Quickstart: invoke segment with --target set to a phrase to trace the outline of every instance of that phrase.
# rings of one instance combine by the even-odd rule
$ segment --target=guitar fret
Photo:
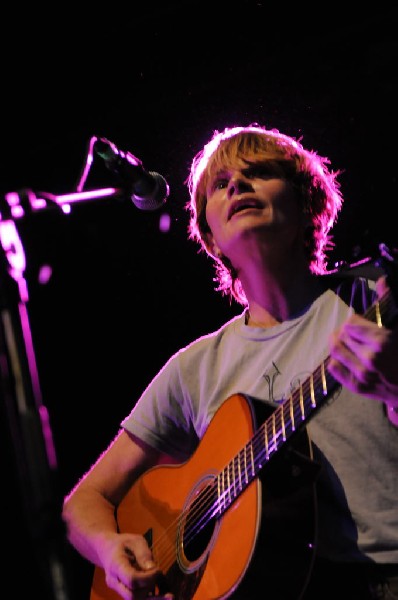
[[[313,376],[311,373],[310,380],[310,390],[311,404],[313,408],[316,407],[316,403],[314,389],[314,385]]]
[[[252,477],[256,476],[255,475],[255,466],[254,459],[253,446],[251,442],[250,444],[250,460],[252,472]]]
[[[282,435],[283,441],[286,441],[286,432],[285,425],[284,410],[284,406],[282,403],[281,410],[281,417]]]
[[[228,466],[227,471],[227,496],[230,503],[231,501],[231,494],[230,496],[231,484],[230,474],[231,462]]]
[[[234,496],[235,498],[238,494],[240,489],[239,472],[238,458],[237,456],[235,460],[234,458],[233,477],[233,490]]]
[[[244,456],[244,464],[245,480],[246,484],[248,483],[249,479],[248,475],[247,460],[247,446],[245,447]]]
[[[267,458],[268,460],[273,453],[275,449],[275,436],[274,423],[275,425],[274,418],[274,413],[267,421],[265,424],[266,432],[266,438],[268,442],[267,447]]]
[[[269,445],[268,434],[266,424],[264,424],[264,440],[266,456],[266,460],[269,460]]]
[[[239,456],[238,463],[238,473],[239,485],[239,489],[241,490],[243,489],[242,480],[241,463],[240,459],[241,453],[241,451],[238,456]]]
[[[227,506],[226,497],[227,491],[227,487],[228,475],[227,470],[224,469],[223,484],[222,493],[223,505],[224,511]]]
[[[272,415],[272,433],[274,448],[276,448],[277,444],[276,431],[275,414],[276,410]]]
[[[220,503],[220,499],[223,499],[223,471],[218,475],[217,480],[217,487],[218,501],[219,513],[222,514],[223,510],[222,511],[222,506],[223,500]]]
[[[289,402],[290,418],[292,427],[292,431],[295,431],[295,419],[293,407],[293,397],[291,394],[289,398]]]
[[[382,322],[380,308],[380,303],[377,301],[376,300],[375,307],[375,320],[378,327],[382,327]]]
[[[304,401],[302,384],[300,384],[299,389],[300,407],[301,413],[301,417],[303,421],[305,417],[304,405]]]
[[[325,365],[324,360],[321,364],[321,378],[323,393],[323,395],[327,396],[327,386],[325,369]]]
[[[240,489],[239,468],[239,454],[234,461],[233,473],[234,491],[235,498],[238,494]]]

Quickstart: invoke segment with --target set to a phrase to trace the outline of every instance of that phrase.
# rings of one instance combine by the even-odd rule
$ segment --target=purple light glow
[[[39,271],[38,278],[39,283],[43,285],[47,284],[50,279],[52,275],[52,267],[49,265],[42,265]]]
[[[166,233],[170,231],[171,221],[170,215],[168,213],[164,213],[160,216],[159,223],[159,229],[162,233]]]

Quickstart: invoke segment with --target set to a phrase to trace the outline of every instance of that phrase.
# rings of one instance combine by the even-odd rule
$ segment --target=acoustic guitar
[[[177,600],[211,600],[228,598],[247,600],[257,597],[260,588],[263,599],[298,600],[303,594],[310,579],[316,543],[316,478],[319,468],[312,458],[310,440],[305,426],[309,420],[339,388],[339,384],[327,370],[329,356],[285,401],[272,411],[254,398],[238,393],[225,400],[213,418],[195,453],[187,462],[180,465],[163,465],[149,470],[134,484],[117,509],[116,517],[120,532],[132,532],[144,535],[163,574],[153,595],[172,591]],[[380,325],[382,317],[388,322],[396,315],[395,303],[389,291],[370,307],[364,316]],[[120,600],[120,596],[106,585],[103,569],[96,566],[89,600]],[[264,419],[261,411],[268,411]]]

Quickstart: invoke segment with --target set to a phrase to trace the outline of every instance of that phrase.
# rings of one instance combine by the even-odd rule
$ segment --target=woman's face
[[[254,241],[256,245],[260,244],[288,244],[297,238],[298,232],[302,230],[303,216],[296,193],[291,183],[272,172],[266,162],[258,164],[250,164],[237,157],[229,166],[216,172],[207,182],[206,191],[207,196],[206,215],[207,222],[211,230],[207,240],[209,248],[213,248],[213,253],[227,256],[236,267],[240,252],[248,242]],[[257,157],[247,157],[252,163]]]

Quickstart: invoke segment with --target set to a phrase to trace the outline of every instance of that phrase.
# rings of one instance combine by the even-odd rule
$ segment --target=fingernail
[[[150,560],[147,560],[144,564],[144,568],[149,570],[155,567],[155,565],[154,561]]]

